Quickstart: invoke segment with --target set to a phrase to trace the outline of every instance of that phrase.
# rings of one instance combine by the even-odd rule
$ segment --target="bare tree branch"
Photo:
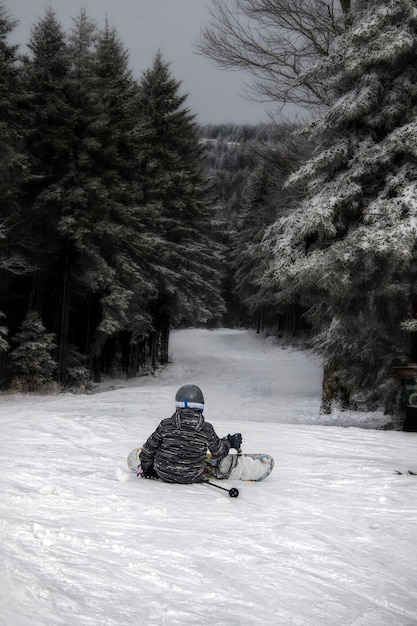
[[[310,111],[327,104],[326,94],[320,85],[313,85],[300,79],[303,72],[320,58],[327,56],[333,50],[336,38],[344,32],[347,26],[351,7],[351,0],[212,0],[209,23],[201,32],[197,50],[221,67],[232,70],[246,70],[251,78],[246,90],[253,99],[272,103],[278,107],[290,104],[305,108]]]

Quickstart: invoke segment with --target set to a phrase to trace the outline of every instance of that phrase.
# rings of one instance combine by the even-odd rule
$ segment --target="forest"
[[[202,50],[218,62],[251,69],[258,93],[277,102],[293,102],[306,107],[310,115],[292,121],[279,116],[260,126],[198,125],[181,89],[181,77],[172,77],[169,62],[158,53],[140,80],[134,79],[128,64],[128,52],[109,23],[99,31],[84,10],[74,20],[74,27],[66,33],[50,8],[33,28],[27,57],[7,41],[16,23],[0,2],[1,125],[0,378],[3,390],[34,391],[67,388],[85,390],[104,375],[138,376],[169,362],[169,329],[196,325],[249,327],[294,341],[302,340],[322,356],[324,368],[323,411],[330,412],[333,404],[363,410],[383,407],[388,415],[399,416],[403,408],[403,384],[392,372],[417,360],[416,237],[417,233],[416,170],[417,146],[417,17],[411,0],[342,2],[234,1],[215,0],[211,21],[202,40]],[[246,12],[247,25],[237,32],[231,16],[234,9]],[[290,48],[295,34],[307,45]],[[256,31],[252,20],[264,20],[265,29]],[[251,41],[254,32],[262,33],[263,41]]]
[[[184,103],[186,96],[179,93],[180,82],[171,76],[168,63],[158,53],[151,68],[136,82],[127,64],[127,53],[113,28],[107,27],[98,32],[83,10],[69,33],[65,33],[50,8],[33,28],[29,47],[31,55],[23,58],[6,40],[13,24],[4,7],[1,16],[1,93],[2,199],[1,240],[2,382],[17,389],[32,390],[57,385],[84,388],[90,379],[99,381],[103,373],[133,376],[156,368],[168,360],[169,328],[179,324],[220,323],[225,307],[221,296],[221,272],[222,246],[216,243],[213,201],[201,167],[203,148],[194,118]]]

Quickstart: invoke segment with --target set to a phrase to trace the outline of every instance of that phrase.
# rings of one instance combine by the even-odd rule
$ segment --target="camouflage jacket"
[[[227,455],[230,449],[230,442],[226,439],[220,439],[215,432],[213,426],[205,420],[201,412],[191,409],[179,409],[169,418],[162,420],[155,431],[144,444],[140,456],[141,466],[145,471],[154,468],[159,477],[165,482],[186,483],[199,482],[204,479],[205,458],[208,449],[216,459],[221,459]]]

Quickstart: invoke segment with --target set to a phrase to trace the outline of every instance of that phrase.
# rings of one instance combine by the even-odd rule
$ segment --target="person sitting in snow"
[[[141,477],[146,478],[158,478],[166,482],[177,483],[187,483],[200,482],[204,480],[205,460],[208,449],[217,462],[223,459],[232,447],[238,451],[243,440],[240,432],[220,439],[211,424],[205,421],[203,416],[204,404],[204,397],[200,388],[192,384],[188,384],[181,387],[177,392],[175,399],[176,412],[169,418],[162,420],[152,435],[148,438],[139,455],[141,466]]]

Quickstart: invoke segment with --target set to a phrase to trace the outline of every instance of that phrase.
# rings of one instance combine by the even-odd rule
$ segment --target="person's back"
[[[170,418],[164,419],[143,446],[140,457],[143,478],[159,478],[166,482],[189,483],[202,481],[204,477],[205,461],[207,450],[211,452],[212,456],[220,460],[227,455],[231,447],[239,447],[241,442],[241,435],[230,435],[222,439],[218,437],[212,425],[205,421],[202,413],[204,408],[204,399],[201,391],[196,385],[185,385],[179,389],[176,395],[176,411]]]

